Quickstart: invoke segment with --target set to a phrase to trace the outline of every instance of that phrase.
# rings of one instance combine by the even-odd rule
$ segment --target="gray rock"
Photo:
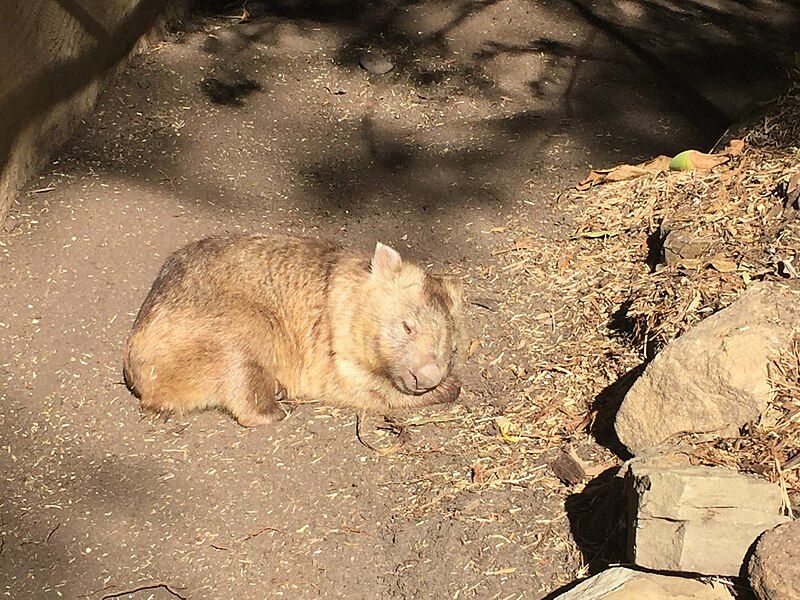
[[[772,283],[754,285],[730,306],[709,317],[666,347],[648,366],[626,395],[615,420],[615,429],[620,440],[634,455],[655,446],[680,432],[728,432],[758,417],[766,407],[771,393],[768,372],[769,361],[789,344],[794,328],[800,321],[800,291],[787,285]]]
[[[748,565],[748,572],[751,586],[759,600],[778,600],[800,598],[800,521],[792,521],[764,533],[759,539]]]
[[[583,582],[557,597],[553,600],[666,600],[670,599],[717,600],[732,600],[732,596],[726,587],[716,582],[706,584],[697,580],[637,571],[622,567],[615,567],[607,570]]]
[[[789,520],[780,514],[781,492],[777,485],[729,469],[716,467],[668,466],[663,459],[630,461],[625,476],[629,508],[628,540],[630,560],[638,566],[650,569],[737,577],[741,571],[747,552],[761,533]]]
[[[374,74],[381,75],[386,74],[394,68],[394,64],[385,53],[375,50],[366,50],[360,57],[359,62],[362,67],[369,72]]]
[[[675,229],[666,234],[663,244],[664,260],[667,265],[674,265],[683,260],[697,260],[703,257],[709,250],[711,246],[711,242],[709,239],[697,237],[689,231],[684,229]]]

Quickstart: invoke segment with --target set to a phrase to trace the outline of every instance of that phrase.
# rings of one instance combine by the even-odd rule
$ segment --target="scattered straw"
[[[586,481],[567,488],[548,466],[569,443],[575,448],[591,477],[619,463],[614,454],[594,441],[615,449],[611,420],[618,402],[647,359],[693,325],[732,302],[754,281],[790,277],[800,265],[800,219],[795,220],[789,180],[800,170],[800,90],[795,89],[779,101],[754,129],[746,134],[743,154],[709,172],[668,172],[561,194],[552,207],[553,214],[569,219],[571,229],[556,237],[544,226],[514,217],[505,225],[483,233],[497,237],[491,264],[472,276],[472,296],[498,298],[499,302],[475,302],[488,327],[480,342],[471,344],[469,366],[479,382],[466,386],[466,404],[445,409],[417,431],[414,443],[398,449],[395,459],[422,461],[426,455],[443,453],[452,457],[453,471],[429,473],[405,487],[396,509],[422,520],[454,499],[506,490],[502,513],[492,513],[492,504],[484,502],[479,509],[456,511],[454,518],[482,523],[497,522],[514,514],[530,514],[524,489],[552,507],[565,507],[569,497],[583,492]],[[800,493],[800,360],[796,343],[792,355],[778,357],[774,370],[775,400],[759,423],[750,424],[736,439],[696,441],[694,462],[732,466],[782,484],[788,512]],[[605,529],[595,526],[603,511],[596,482],[586,492],[589,529],[598,529],[597,551],[581,557],[564,515],[552,516],[549,535],[541,537],[541,526],[520,529],[521,541],[552,561],[555,557],[576,568],[596,559],[612,563],[616,555],[608,542],[616,522]],[[667,230],[703,240],[701,255],[663,266],[659,250]],[[535,522],[540,526],[547,513],[541,508]],[[447,429],[448,435],[435,435],[438,429]],[[482,381],[489,393],[479,393]]]

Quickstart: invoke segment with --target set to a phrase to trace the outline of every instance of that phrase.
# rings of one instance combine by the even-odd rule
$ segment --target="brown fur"
[[[402,262],[396,252],[379,244],[372,259],[327,242],[291,236],[258,235],[208,238],[181,249],[166,261],[138,314],[124,354],[124,379],[145,410],[160,412],[185,411],[222,406],[245,427],[278,421],[285,415],[275,397],[284,394],[288,397],[376,411],[454,401],[461,390],[454,374],[459,348],[460,281],[431,276],[415,265]],[[430,391],[409,392],[406,382],[417,382],[413,369],[434,362],[442,381]]]

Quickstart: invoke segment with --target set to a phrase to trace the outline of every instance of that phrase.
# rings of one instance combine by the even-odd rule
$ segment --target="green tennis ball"
[[[688,150],[680,153],[670,160],[669,165],[668,164],[670,170],[679,171],[686,171],[694,169],[694,165],[691,159],[694,150]]]

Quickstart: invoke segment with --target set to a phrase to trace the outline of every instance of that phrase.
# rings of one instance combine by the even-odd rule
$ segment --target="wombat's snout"
[[[431,390],[440,384],[444,375],[443,371],[435,361],[431,360],[406,371],[402,376],[403,383],[407,390],[412,393],[423,393]]]

